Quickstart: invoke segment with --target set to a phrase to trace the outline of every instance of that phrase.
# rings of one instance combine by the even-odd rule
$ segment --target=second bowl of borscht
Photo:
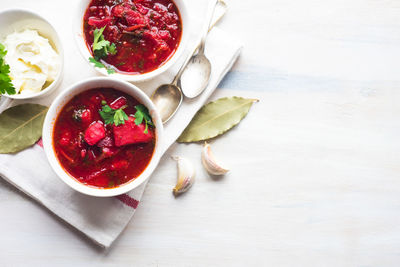
[[[148,96],[137,87],[127,82],[107,77],[98,77],[79,82],[61,93],[52,103],[46,116],[43,128],[43,143],[46,155],[52,168],[63,181],[75,190],[88,195],[102,197],[116,196],[127,192],[137,187],[145,181],[155,169],[161,156],[163,126],[159,114]]]
[[[189,34],[187,13],[184,0],[84,0],[79,3],[77,15],[74,20],[74,34],[79,50],[84,57],[96,70],[104,75],[110,76],[132,82],[150,79],[162,73],[172,66],[184,51]]]

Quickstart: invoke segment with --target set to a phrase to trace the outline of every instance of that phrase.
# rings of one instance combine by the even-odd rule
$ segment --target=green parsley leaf
[[[136,125],[140,125],[143,121],[144,117],[142,112],[136,112],[135,115],[135,123]]]
[[[116,54],[116,47],[114,43],[111,44],[107,39],[106,41],[103,34],[103,30],[104,32],[106,26],[104,26],[104,27],[100,29],[96,28],[94,32],[94,38],[92,46],[95,59],[99,60],[108,56],[109,54],[114,55]]]
[[[5,51],[5,46],[4,45],[0,43],[0,58],[4,58],[4,57],[7,53],[6,49]]]
[[[105,58],[109,55],[114,55],[117,53],[116,46],[114,43],[110,43],[109,41],[104,39],[104,37],[103,33],[105,29],[106,25],[104,27],[100,29],[96,28],[94,31],[94,38],[92,46],[94,58],[89,58],[89,61],[95,65],[95,67],[100,68],[104,68],[106,69],[108,74],[112,74],[115,73],[115,69],[114,69],[110,67],[106,67],[102,62],[101,64],[100,60]]]
[[[117,53],[116,46],[113,42],[108,48],[108,50],[109,54],[114,55]]]
[[[90,56],[89,61],[94,64],[95,67],[100,68],[106,68],[105,65],[92,57],[91,58]]]
[[[94,31],[94,37],[93,46],[95,46],[95,45],[103,35],[103,31],[105,30],[105,25],[104,27],[100,29],[96,28]],[[104,37],[103,38],[104,40]]]
[[[10,95],[16,94],[16,90],[11,81],[11,79],[9,76],[10,71],[10,67],[9,65],[5,63],[4,58],[7,53],[6,49],[5,51],[5,46],[0,43],[0,94],[4,94],[6,93]]]
[[[113,124],[114,122],[114,116],[115,112],[111,107],[107,105],[103,105],[102,110],[99,111],[100,116],[102,117],[106,125],[107,124]]]
[[[153,125],[152,119],[147,108],[143,105],[137,105],[136,107],[135,105],[135,109],[137,110],[136,114],[138,112],[142,113],[142,114],[144,118],[147,122],[149,125],[154,126],[154,123]]]
[[[115,72],[116,71],[112,68],[107,68],[107,73],[110,74],[114,74]]]
[[[136,105],[135,108],[137,110],[134,116],[135,116],[135,123],[136,125],[140,125],[143,121],[144,120],[146,126],[144,132],[146,135],[148,132],[148,125],[154,126],[151,117],[147,108],[143,105]]]
[[[122,124],[125,124],[125,121],[129,119],[129,118],[125,112],[121,109],[119,109],[115,111],[114,118],[114,123],[117,127],[118,126]]]
[[[103,105],[102,110],[99,111],[100,116],[102,117],[106,125],[107,124],[113,124],[117,126],[122,125],[120,124],[125,124],[125,121],[129,119],[129,118],[122,108],[116,110],[107,105]]]
[[[106,67],[104,64],[92,57],[88,58],[89,62],[93,63],[95,67],[100,68],[104,68],[106,69],[108,74],[112,74],[116,72],[115,71],[114,69],[110,67]]]
[[[106,48],[110,45],[110,42],[106,40],[101,40],[101,41],[94,43],[93,44],[93,50],[102,50],[104,46],[105,49]]]

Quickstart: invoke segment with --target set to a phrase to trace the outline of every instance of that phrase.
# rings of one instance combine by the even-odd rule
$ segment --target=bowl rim
[[[182,25],[182,35],[178,47],[172,56],[158,68],[152,71],[142,74],[125,74],[117,72],[112,74],[108,74],[106,69],[94,67],[92,63],[89,62],[88,58],[92,56],[87,46],[83,33],[83,17],[90,1],[91,0],[83,0],[78,2],[76,9],[80,11],[74,13],[76,14],[72,25],[72,29],[76,46],[87,63],[99,73],[105,76],[116,78],[131,82],[143,82],[153,78],[163,73],[172,67],[184,53],[190,36],[190,21],[188,17],[188,10],[184,0],[172,0],[178,8],[181,17]]]
[[[140,89],[136,86],[128,82],[108,77],[92,77],[76,83],[72,85],[58,95],[49,108],[44,121],[42,137],[44,150],[47,158],[52,168],[60,179],[73,189],[84,194],[97,197],[110,197],[124,194],[138,187],[142,184],[147,181],[157,166],[162,155],[163,139],[163,126],[160,115],[148,96]],[[103,87],[111,87],[129,94],[137,99],[148,108],[156,127],[156,143],[152,158],[147,166],[141,174],[136,178],[120,186],[110,189],[90,187],[79,182],[62,167],[55,153],[53,142],[53,132],[55,122],[60,112],[65,105],[71,99],[82,92],[92,89]],[[99,83],[104,85],[98,85]]]
[[[54,35],[50,41],[56,47],[54,47],[57,51],[60,58],[60,69],[55,79],[49,86],[37,93],[29,95],[23,95],[17,94],[13,95],[3,94],[3,96],[13,99],[23,100],[28,99],[39,98],[44,96],[55,90],[60,84],[63,76],[64,66],[64,49],[59,35],[54,26],[45,18],[41,15],[33,11],[23,8],[10,8],[0,11],[0,16],[3,16],[8,13],[13,13],[17,12],[29,14],[29,15],[46,23],[49,27],[54,33]],[[23,20],[27,17],[22,17],[18,20]]]

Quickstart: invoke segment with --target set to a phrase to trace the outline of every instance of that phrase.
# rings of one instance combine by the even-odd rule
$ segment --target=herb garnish
[[[112,74],[115,73],[115,70],[111,68],[107,68],[104,64],[99,61],[98,61],[92,57],[91,58],[90,56],[89,61],[94,64],[95,67],[100,68],[104,68],[106,69],[108,74]]]
[[[114,109],[107,105],[103,105],[102,110],[99,111],[99,112],[101,116],[104,120],[105,124],[115,124],[115,126],[118,126],[122,124],[125,124],[125,121],[129,119],[129,118],[125,112],[122,110],[126,107],[123,107],[119,109]]]
[[[93,47],[94,56],[96,60],[107,57],[109,54],[114,55],[116,54],[116,47],[114,43],[110,43],[109,41],[104,39],[104,37],[103,33],[105,29],[106,25],[104,27],[100,29],[96,28],[94,31],[94,39],[92,47]]]
[[[95,67],[107,69],[107,73],[110,74],[115,73],[115,70],[109,67],[106,67],[100,60],[105,58],[109,55],[114,55],[117,53],[115,44],[113,43],[108,42],[110,41],[104,39],[103,31],[104,31],[106,26],[104,26],[104,27],[100,29],[96,28],[94,31],[94,38],[92,46],[94,58],[92,57],[89,58],[89,61],[95,65]]]
[[[127,107],[125,106],[118,109],[114,109],[107,105],[106,101],[103,100],[102,103],[103,107],[99,112],[104,121],[106,125],[109,124],[117,126],[122,125],[120,124],[125,124],[125,121],[129,120],[128,115],[122,110]],[[145,128],[144,133],[147,134],[148,132],[148,126],[154,126],[153,122],[148,110],[143,104],[135,106],[136,112],[134,115],[135,119],[135,124],[138,125],[145,123]]]
[[[5,51],[5,46],[0,43],[0,93],[3,94],[7,93],[7,94],[11,95],[16,94],[16,91],[13,85],[9,76],[10,71],[10,67],[9,65],[5,63],[4,58],[7,53],[6,49]]]
[[[146,126],[144,132],[146,135],[148,132],[148,125],[154,126],[151,117],[147,108],[143,105],[136,105],[135,108],[137,110],[134,116],[135,116],[135,123],[136,125],[140,125],[143,121],[144,120]]]

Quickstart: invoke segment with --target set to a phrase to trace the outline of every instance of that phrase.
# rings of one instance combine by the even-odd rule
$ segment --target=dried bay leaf
[[[233,96],[235,97],[229,97],[221,98],[202,107],[196,114],[190,123],[178,139],[177,141],[181,143],[194,142],[210,139],[215,137],[224,133],[236,125],[245,117],[253,103],[259,101],[255,99],[249,99]]]
[[[48,109],[48,107],[36,104],[24,104],[12,107],[4,111],[0,116],[0,152],[1,154],[18,152],[32,145],[38,141],[42,134],[42,130],[44,119]]]

